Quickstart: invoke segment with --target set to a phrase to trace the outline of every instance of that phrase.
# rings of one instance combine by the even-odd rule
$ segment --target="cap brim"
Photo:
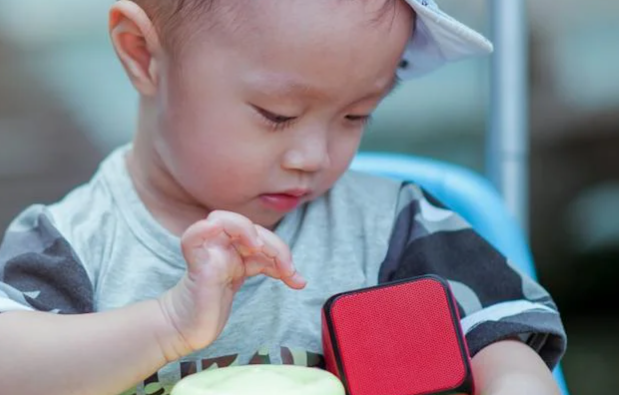
[[[405,0],[416,13],[415,30],[409,42],[403,55],[403,60],[397,75],[404,79],[413,78],[426,74],[439,68],[446,63],[456,61],[470,57],[490,54],[493,50],[493,44],[481,34],[451,17],[440,10],[434,1],[420,0]]]

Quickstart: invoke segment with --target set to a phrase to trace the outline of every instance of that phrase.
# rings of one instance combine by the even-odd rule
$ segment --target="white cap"
[[[473,56],[490,54],[493,50],[493,46],[491,42],[479,33],[470,28],[441,11],[434,0],[405,0],[413,9],[416,14],[416,23],[414,33],[406,48],[398,74],[400,78],[405,79],[414,78],[432,71],[447,63]]]

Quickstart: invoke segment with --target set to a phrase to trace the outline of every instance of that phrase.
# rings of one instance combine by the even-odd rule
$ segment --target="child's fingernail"
[[[292,281],[297,283],[306,284],[307,281],[305,280],[301,274],[297,273],[295,273],[291,278]]]

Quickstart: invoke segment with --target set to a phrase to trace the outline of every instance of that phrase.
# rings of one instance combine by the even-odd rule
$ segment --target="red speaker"
[[[471,372],[469,352],[462,332],[457,306],[447,282],[436,276],[429,275],[335,295],[326,302],[322,311],[323,343],[327,369],[341,379],[349,395],[386,395],[473,394],[474,386]]]

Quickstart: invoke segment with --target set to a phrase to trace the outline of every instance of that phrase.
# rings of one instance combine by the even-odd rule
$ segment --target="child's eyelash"
[[[269,123],[270,127],[275,130],[279,130],[284,129],[294,122],[298,117],[293,117],[276,114],[259,107],[254,106],[255,110],[260,114],[265,121]],[[350,122],[365,127],[371,123],[373,119],[372,115],[370,114],[368,115],[349,115],[345,116],[345,119]]]
[[[269,123],[272,128],[277,130],[282,129],[290,125],[297,117],[292,117],[276,114],[258,107],[255,107],[256,111]]]
[[[369,115],[349,115],[345,117],[348,121],[361,124],[362,126],[366,126],[372,122],[373,118],[371,114]]]

